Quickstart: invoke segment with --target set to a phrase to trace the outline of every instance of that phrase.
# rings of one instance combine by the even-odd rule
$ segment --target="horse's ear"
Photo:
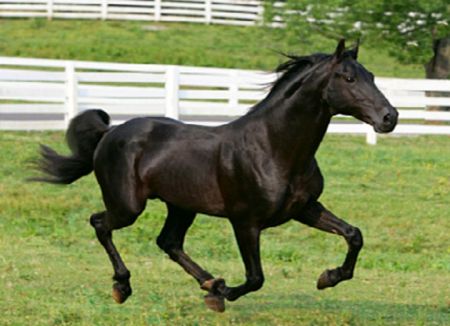
[[[336,62],[340,62],[343,58],[345,50],[345,39],[340,39],[339,43],[338,44],[334,54],[333,57]]]
[[[359,48],[360,40],[360,38],[358,38],[355,45],[353,49],[349,51],[350,54],[353,59],[357,60]]]

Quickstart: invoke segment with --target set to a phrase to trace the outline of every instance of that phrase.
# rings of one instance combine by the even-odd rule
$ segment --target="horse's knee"
[[[90,218],[90,223],[93,228],[97,229],[101,227],[102,225],[102,218],[104,214],[105,213],[94,213],[96,214],[92,214]]]
[[[96,213],[90,216],[90,223],[93,228],[94,228],[97,235],[100,240],[101,240],[110,233],[110,231],[105,224],[104,217],[105,219],[105,212],[101,212],[103,213]]]
[[[346,230],[345,235],[345,237],[350,245],[355,248],[361,249],[363,245],[363,237],[361,232],[359,228],[355,227],[350,227]]]

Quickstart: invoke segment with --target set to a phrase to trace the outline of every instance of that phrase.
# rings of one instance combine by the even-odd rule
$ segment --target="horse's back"
[[[120,125],[112,127],[104,136],[98,145],[94,157],[94,167],[95,171],[100,171],[104,168],[109,166],[114,162],[126,159],[128,160],[132,159],[142,151],[155,127],[159,125],[171,126],[175,126],[179,124],[174,120],[163,118],[134,118]],[[165,129],[171,129],[170,127]]]

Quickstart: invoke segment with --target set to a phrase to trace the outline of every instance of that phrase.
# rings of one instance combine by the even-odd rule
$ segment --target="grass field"
[[[337,41],[315,36],[309,45],[299,41],[299,37],[291,32],[280,29],[253,27],[240,27],[196,24],[154,24],[146,22],[86,21],[61,20],[49,21],[43,19],[0,19],[0,56],[12,56],[29,57],[139,63],[174,64],[252,69],[273,70],[284,58],[274,51],[299,53],[304,55],[319,52],[331,53],[336,46]],[[415,78],[424,78],[424,69],[421,65],[401,64],[389,56],[385,50],[378,47],[372,48],[363,42],[360,53],[360,61],[377,76]],[[350,46],[353,40],[349,40]]]
[[[292,222],[264,232],[262,239],[262,252],[266,281],[264,288],[228,305],[225,314],[215,314],[203,305],[203,293],[189,276],[158,249],[155,241],[164,220],[165,210],[160,202],[152,202],[134,226],[115,233],[115,241],[132,273],[133,296],[123,305],[116,305],[110,296],[112,268],[87,221],[91,213],[103,209],[98,188],[92,175],[66,187],[23,182],[31,174],[27,162],[36,156],[39,143],[45,143],[67,153],[62,134],[57,132],[0,132],[0,285],[2,292],[0,307],[0,325],[427,325],[450,325],[450,247],[448,233],[449,229],[450,149],[448,137],[381,137],[377,146],[366,146],[363,137],[328,135],[317,155],[327,184],[321,201],[336,214],[362,229],[365,241],[354,279],[322,292],[315,289],[316,279],[323,270],[340,264],[346,251],[344,239]],[[229,284],[241,283],[244,275],[242,264],[228,223],[223,220],[199,216],[188,235],[185,249],[201,264],[217,276],[224,276]]]

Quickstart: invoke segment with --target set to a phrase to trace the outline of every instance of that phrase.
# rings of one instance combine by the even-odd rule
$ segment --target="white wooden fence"
[[[0,130],[61,130],[66,128],[68,121],[80,111],[90,108],[103,108],[113,116],[113,123],[119,123],[131,117],[144,115],[173,117],[187,122],[208,125],[218,125],[236,118],[247,112],[248,108],[263,98],[267,92],[270,84],[276,76],[267,72],[212,68],[160,65],[107,63],[0,57]],[[441,134],[450,135],[450,112],[425,110],[426,106],[435,105],[450,107],[450,80],[425,80],[377,78],[376,82],[394,106],[400,108],[400,122],[393,134]],[[376,136],[371,127],[351,118],[335,117],[328,131],[334,133],[348,133],[365,134],[369,143],[376,143]],[[436,91],[443,92],[444,96],[438,97],[425,96],[427,91]]]
[[[131,20],[152,21],[168,21],[242,25],[254,25],[262,22],[264,9],[263,1],[259,0],[0,0],[0,17],[42,17],[50,19],[56,18],[71,19]]]

